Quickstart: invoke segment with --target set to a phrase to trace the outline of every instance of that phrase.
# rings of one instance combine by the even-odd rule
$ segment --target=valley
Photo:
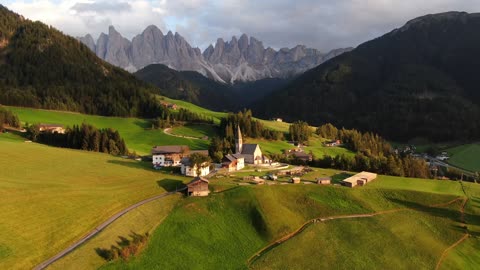
[[[273,7],[262,14],[263,21],[240,8],[248,3],[235,3],[236,11],[208,14],[218,5],[185,1],[156,3],[131,1],[114,4],[96,0],[73,4],[57,0],[58,11],[45,15],[49,1],[0,4],[0,214],[0,269],[70,270],[83,269],[427,269],[480,269],[480,110],[478,84],[479,13],[449,12],[420,16],[392,30],[400,22],[388,23],[379,31],[369,24],[369,35],[357,33],[342,23],[327,29],[323,15],[309,21],[302,20],[318,10],[309,3],[278,3],[283,20],[272,20]],[[60,31],[47,18],[69,14],[68,27],[79,27],[78,19],[84,30]],[[28,13],[20,15],[9,10],[27,5],[41,5],[39,22]],[[380,22],[389,16],[380,16],[367,5],[361,15]],[[131,27],[113,20],[114,13],[135,22]],[[329,16],[358,20],[357,16],[346,16],[333,7]],[[313,47],[338,48],[346,42],[359,45],[354,48],[321,50]],[[176,31],[164,34],[152,21],[164,28],[176,25]],[[100,36],[73,37],[86,31]],[[250,31],[271,46],[245,33]],[[200,24],[208,16],[209,29]],[[140,9],[141,16],[132,16],[131,11]],[[226,13],[229,23],[219,23]],[[223,36],[212,45],[212,37]],[[322,2],[321,9],[332,6]],[[180,19],[175,13],[188,14]]]

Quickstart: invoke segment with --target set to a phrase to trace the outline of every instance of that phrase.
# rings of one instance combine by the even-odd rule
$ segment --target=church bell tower
[[[235,149],[236,154],[241,154],[242,152],[243,145],[243,141],[241,131],[239,125],[237,127],[237,132],[235,138]]]

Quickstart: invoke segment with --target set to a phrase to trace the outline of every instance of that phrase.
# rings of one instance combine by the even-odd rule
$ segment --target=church
[[[264,156],[263,155],[259,145],[257,144],[243,144],[243,140],[241,131],[239,125],[237,128],[237,132],[235,140],[235,155],[240,155],[244,158],[244,162],[247,164],[263,164],[268,162],[268,159]]]

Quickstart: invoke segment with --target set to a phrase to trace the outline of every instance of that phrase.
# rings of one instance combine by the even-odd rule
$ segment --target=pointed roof
[[[196,184],[200,182],[210,183],[208,182],[210,181],[202,177],[197,177],[195,178],[190,182],[186,185],[188,186]]]
[[[237,125],[237,129],[236,138],[238,139],[242,139],[242,135],[241,130],[239,125]]]

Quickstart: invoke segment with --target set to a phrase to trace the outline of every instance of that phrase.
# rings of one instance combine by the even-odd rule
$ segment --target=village
[[[304,166],[293,166],[288,164],[276,162],[263,153],[259,144],[244,144],[241,130],[238,125],[235,136],[235,153],[227,154],[224,156],[221,163],[211,163],[208,154],[208,150],[190,150],[188,146],[184,145],[176,145],[154,146],[151,151],[152,157],[152,165],[154,169],[159,170],[167,168],[176,168],[180,174],[194,178],[187,185],[186,196],[208,196],[210,192],[209,185],[209,179],[236,178],[239,185],[272,185],[279,184],[283,185],[290,184],[308,184],[329,185],[333,184],[331,176],[324,176],[316,177],[312,180],[305,180],[301,177],[313,170]],[[340,181],[335,185],[340,185],[352,188],[358,186],[363,186],[375,179],[378,174],[367,172],[363,172],[350,176]],[[311,155],[305,153],[299,148],[294,148],[286,152],[293,155],[300,160],[311,161]],[[325,142],[325,146],[337,146],[342,143],[338,140]]]

